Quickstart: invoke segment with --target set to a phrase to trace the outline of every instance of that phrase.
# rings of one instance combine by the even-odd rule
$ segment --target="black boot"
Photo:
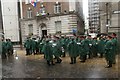
[[[108,66],[104,67],[107,68],[111,68],[112,66],[112,61],[108,61]]]
[[[65,57],[65,52],[63,52],[63,57]]]
[[[73,58],[71,56],[71,63],[69,64],[73,64]]]
[[[103,54],[100,54],[100,58],[103,58]]]
[[[50,61],[47,60],[47,63],[50,67]]]
[[[50,64],[55,65],[53,61],[50,62],[52,63]]]
[[[76,57],[74,57],[74,63],[76,63]]]

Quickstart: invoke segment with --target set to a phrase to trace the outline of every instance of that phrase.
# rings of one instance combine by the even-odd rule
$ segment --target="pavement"
[[[118,59],[119,56],[117,54],[117,60],[116,58],[117,63],[111,68],[105,68],[106,64],[105,58],[98,58],[86,59],[88,60],[84,63],[81,63],[78,57],[77,59],[77,63],[75,64],[68,64],[70,63],[70,59],[69,56],[67,56],[64,58],[61,59],[63,60],[61,64],[56,64],[53,66],[49,66],[46,64],[46,60],[45,60],[43,55],[34,55],[26,56],[25,54],[25,50],[23,50],[17,49],[17,56],[15,53],[14,56],[8,57],[10,58],[4,59],[2,61],[2,77],[6,79],[15,78],[34,78],[38,79],[45,78],[89,78],[102,78],[102,79],[103,80],[103,78],[113,78],[118,79],[119,77],[119,72],[120,74],[118,63],[119,62]],[[114,80],[114,79],[110,79],[113,80]]]

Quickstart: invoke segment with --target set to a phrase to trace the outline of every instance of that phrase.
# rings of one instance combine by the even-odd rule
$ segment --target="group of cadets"
[[[13,55],[13,47],[12,43],[10,39],[5,39],[7,40],[2,39],[2,59],[4,59],[12,55]]]
[[[70,37],[62,36],[54,36],[52,39],[51,36],[47,36],[42,39],[37,41],[34,39],[27,38],[27,39],[24,44],[24,46],[26,49],[26,55],[31,55],[33,53],[35,54],[42,53],[44,54],[44,58],[46,59],[48,65],[54,65],[56,63],[61,63],[62,61],[61,57],[65,57],[66,55],[66,53],[68,53],[71,61],[70,64],[75,64],[76,62],[76,58],[78,57],[80,58],[80,62],[84,62],[89,58],[97,57],[99,56],[100,58],[105,57],[106,61],[108,65],[107,64],[106,68],[109,68],[113,66],[111,65],[116,63],[115,59],[117,46],[117,41],[116,34],[114,33],[110,36],[100,36],[99,39],[97,37],[91,38],[91,36],[74,36]]]

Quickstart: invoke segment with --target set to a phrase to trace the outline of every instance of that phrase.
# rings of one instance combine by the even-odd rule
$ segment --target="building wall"
[[[83,34],[84,33],[83,30],[84,32],[83,28],[84,29],[81,24],[82,23],[78,24],[77,24],[77,16],[73,14],[69,15],[65,15],[61,16],[50,17],[49,19],[38,20],[34,19],[28,20],[22,20],[21,22],[22,36],[23,42],[25,39],[29,34],[29,27],[28,26],[29,24],[33,24],[33,33],[34,35],[38,35],[39,36],[40,34],[40,38],[42,34],[41,33],[43,32],[40,32],[39,34],[38,29],[42,27],[39,25],[43,23],[46,24],[47,30],[47,34],[52,34],[52,35],[56,34],[56,30],[55,23],[57,21],[61,21],[61,33],[64,34],[72,33],[75,28],[77,29],[77,27],[79,24],[79,29],[81,29],[81,33]]]
[[[88,6],[89,12],[88,10],[89,14],[89,33],[99,33],[98,28],[99,30],[100,25],[99,27],[99,4],[98,0],[88,0],[89,4],[88,2]]]
[[[27,18],[27,11],[29,7],[32,9],[33,15],[32,17],[36,16],[37,12],[41,11],[40,10],[40,2],[38,2],[36,7],[33,7],[31,3],[27,4],[24,2],[22,3],[23,7],[23,18]],[[54,8],[55,2],[43,2],[43,4],[45,7],[45,9],[46,13],[53,14],[54,14]],[[64,13],[65,9],[67,13],[68,11],[69,13],[69,2],[59,2],[62,4],[61,7],[62,8],[61,13]],[[72,3],[73,3],[73,2],[72,1]],[[48,7],[48,5],[49,5],[49,6]],[[72,4],[72,6],[73,6],[73,5]]]
[[[119,16],[120,12],[118,15],[118,13],[114,13],[114,11],[119,11],[118,2],[108,2],[108,6],[107,7],[106,2],[102,2],[100,3],[101,7],[100,5],[100,10],[103,10],[100,12],[101,16],[100,14],[101,24],[101,32],[104,33],[111,33],[115,32],[118,33],[119,31],[119,27],[120,29],[119,24]],[[109,24],[108,28],[106,27],[107,21],[107,17],[108,15],[108,19],[111,21],[107,24]]]
[[[0,3],[0,34],[3,30],[2,19],[2,15],[1,4],[1,0]]]
[[[61,21],[61,33],[64,34],[68,34],[73,32],[73,29],[77,30],[78,28],[79,33],[85,34],[84,33],[84,27],[83,12],[81,2],[77,3],[72,1],[73,2],[68,3],[70,2],[60,2],[62,7],[62,11],[61,13],[56,15],[55,13],[54,15],[54,8],[55,2],[44,2],[43,4],[45,7],[46,13],[48,13],[51,15],[43,16],[37,16],[37,17],[35,16],[38,11],[39,11],[40,7],[40,3],[38,2],[36,7],[34,7],[30,4],[28,4],[22,3],[23,7],[22,5],[23,9],[22,8],[23,12],[23,20],[22,18],[20,22],[22,23],[21,24],[22,32],[22,38],[24,42],[25,38],[29,35],[29,30],[28,26],[29,24],[33,24],[33,34],[41,37],[42,35],[41,25],[43,22],[46,26],[47,31],[47,35],[50,34],[56,34],[56,30],[55,23],[57,21]],[[29,19],[25,16],[27,15],[26,12],[29,7],[31,8],[34,13],[33,14],[32,18]],[[70,13],[68,12],[73,11],[77,12],[77,14],[75,13]],[[66,10],[66,13],[63,12]]]
[[[6,0],[1,0],[2,8],[2,13],[3,21],[4,35],[5,38],[9,38],[10,39],[14,42],[18,42],[19,40],[19,33],[18,18],[18,10],[17,6],[18,8],[17,1],[16,0],[12,1]]]

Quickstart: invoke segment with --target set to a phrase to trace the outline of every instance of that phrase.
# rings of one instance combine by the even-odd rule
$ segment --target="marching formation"
[[[70,58],[71,61],[70,64],[75,64],[76,62],[76,58],[78,57],[80,58],[80,62],[84,63],[88,58],[98,57],[99,56],[100,58],[105,57],[107,64],[106,68],[109,68],[113,66],[111,65],[116,63],[115,59],[117,47],[117,41],[116,34],[114,33],[110,36],[104,36],[96,37],[92,38],[91,36],[73,36],[69,37],[65,36],[56,36],[50,37],[52,36],[46,36],[43,38],[37,41],[37,40],[29,38],[25,41],[24,46],[26,49],[26,55],[36,54],[40,53],[44,54],[44,58],[46,59],[48,65],[54,65],[56,63],[60,63],[62,62],[62,58],[60,57],[64,57],[68,54]]]

